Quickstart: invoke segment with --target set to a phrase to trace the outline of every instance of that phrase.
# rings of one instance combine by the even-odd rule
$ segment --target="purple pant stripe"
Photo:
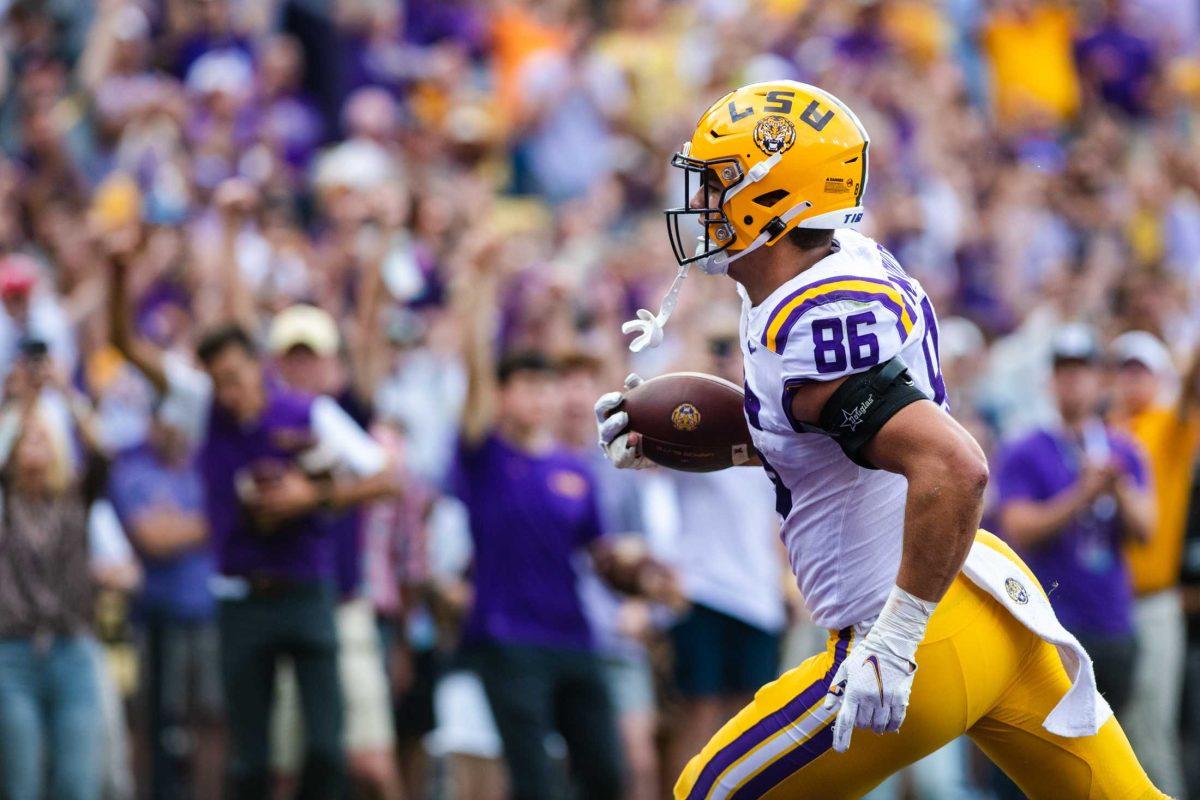
[[[851,628],[840,631],[833,662],[823,677],[814,682],[795,698],[784,706],[761,720],[715,754],[704,767],[688,795],[686,800],[702,800],[706,797],[718,778],[731,765],[769,737],[796,721],[810,708],[825,696],[830,681],[846,655],[850,641]]]
[[[773,762],[747,782],[732,795],[728,800],[756,800],[764,795],[774,787],[831,749],[833,736],[832,721],[808,741],[789,751]]]
[[[878,301],[894,313],[898,319],[896,325],[901,343],[907,337],[903,323],[903,312],[901,306],[886,294],[853,290],[836,290],[807,300],[791,312],[777,334],[775,352],[783,352],[790,331],[809,309],[829,303],[847,300],[866,302]],[[767,335],[764,331],[763,344],[767,344]]]

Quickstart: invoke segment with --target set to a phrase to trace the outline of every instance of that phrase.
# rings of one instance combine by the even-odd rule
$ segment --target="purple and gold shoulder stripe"
[[[897,320],[896,326],[901,342],[905,341],[914,326],[916,317],[913,309],[904,294],[892,283],[884,279],[854,276],[835,276],[809,284],[791,293],[778,303],[771,313],[761,339],[762,344],[775,353],[783,352],[790,332],[800,319],[812,308],[839,301],[878,302],[893,312]]]

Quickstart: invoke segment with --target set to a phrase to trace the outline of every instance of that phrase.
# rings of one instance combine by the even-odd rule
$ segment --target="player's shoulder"
[[[783,353],[792,334],[805,321],[831,316],[845,316],[868,307],[881,308],[888,317],[888,323],[902,325],[901,339],[905,339],[914,322],[915,314],[912,305],[885,266],[883,250],[870,238],[851,230],[838,230],[836,235],[837,251],[785,283],[755,310],[754,327],[759,342],[771,352]]]

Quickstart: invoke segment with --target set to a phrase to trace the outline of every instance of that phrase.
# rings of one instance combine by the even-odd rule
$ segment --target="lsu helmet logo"
[[[786,117],[773,114],[762,117],[753,130],[753,140],[760,150],[769,155],[786,152],[795,143],[796,133],[793,123]]]
[[[1029,597],[1025,588],[1020,582],[1011,577],[1006,579],[1005,584],[1006,591],[1012,600],[1019,604],[1023,605],[1028,603]]]
[[[701,417],[700,413],[696,407],[689,403],[682,403],[673,410],[671,417],[672,425],[678,430],[683,431],[693,431],[697,429],[700,423]]]

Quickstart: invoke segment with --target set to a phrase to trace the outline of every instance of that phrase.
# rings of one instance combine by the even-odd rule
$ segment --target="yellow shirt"
[[[1072,49],[1075,24],[1074,14],[1067,8],[1055,3],[1038,4],[1025,15],[999,12],[985,25],[982,41],[991,66],[993,90],[1000,119],[1009,122],[1020,122],[1030,116],[1048,116],[1053,121],[1061,121],[1074,115],[1080,103],[1080,90]]]
[[[1169,407],[1156,407],[1125,420],[1125,427],[1144,450],[1149,464],[1156,517],[1150,540],[1146,543],[1130,542],[1125,550],[1135,594],[1144,595],[1170,588],[1178,583],[1193,463],[1197,454],[1200,435],[1200,420],[1179,421],[1176,409]]]

